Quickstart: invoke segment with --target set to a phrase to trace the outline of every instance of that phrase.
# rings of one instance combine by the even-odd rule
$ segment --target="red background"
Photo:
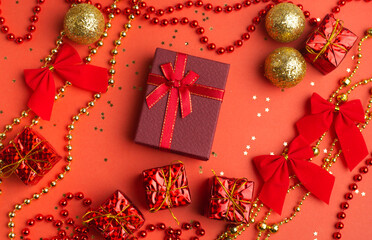
[[[138,19],[129,33],[117,58],[116,87],[106,94],[91,112],[89,117],[78,122],[74,131],[72,171],[49,194],[17,214],[16,223],[17,234],[25,225],[25,220],[38,213],[58,215],[60,209],[57,204],[63,193],[81,191],[93,199],[95,207],[117,189],[126,193],[145,215],[148,223],[164,222],[169,226],[177,227],[168,210],[150,214],[146,209],[140,174],[145,169],[165,165],[179,159],[185,163],[192,193],[193,203],[188,207],[173,209],[181,222],[199,220],[207,233],[204,239],[213,239],[224,230],[225,223],[208,219],[202,215],[207,198],[207,181],[212,175],[211,169],[230,177],[245,177],[256,182],[256,191],[261,183],[251,161],[252,157],[273,152],[278,155],[282,151],[284,142],[289,142],[295,135],[294,122],[305,113],[309,97],[315,90],[325,98],[338,86],[338,82],[354,64],[352,57],[356,50],[355,46],[339,68],[324,77],[309,64],[306,77],[297,87],[283,91],[271,85],[263,76],[263,63],[266,56],[277,47],[286,46],[302,47],[307,35],[312,29],[308,24],[301,38],[290,44],[279,44],[270,39],[261,23],[250,40],[232,54],[218,55],[205,49],[192,29],[181,25],[162,28]],[[230,63],[231,66],[212,151],[216,153],[206,162],[185,157],[134,144],[133,139],[143,97],[146,78],[156,47],[161,47],[223,62]],[[0,35],[0,74],[1,78],[0,111],[1,126],[5,126],[25,108],[30,91],[23,81],[23,69],[40,67],[40,59],[44,58],[53,47],[57,36],[62,27],[63,17],[69,7],[64,1],[45,1],[35,33],[32,41],[19,46],[6,40],[4,35]],[[284,226],[271,238],[276,240],[293,239],[304,240],[331,239],[337,212],[354,174],[349,172],[340,159],[331,170],[337,178],[329,207],[312,196],[307,200],[295,220]],[[226,46],[239,37],[264,4],[260,3],[228,15],[208,12],[193,8],[176,14],[198,20],[200,24],[207,29],[206,34],[213,43]],[[55,104],[51,122],[42,122],[38,130],[62,155],[67,124],[71,118],[90,98],[91,94],[73,87],[68,89],[65,97]],[[364,239],[372,234],[372,230],[369,226],[371,219],[371,178],[367,175],[359,185],[359,194],[355,193],[344,224],[343,239]],[[8,232],[6,215],[16,204],[45,186],[64,165],[62,161],[36,186],[26,186],[14,176],[4,180],[3,193],[0,198],[0,238],[5,239]],[[371,25],[371,4],[363,1],[356,1],[347,4],[337,16],[344,21],[344,25],[359,36]],[[34,1],[12,1],[2,1],[0,8],[14,34],[24,33],[32,12]],[[93,60],[93,64],[108,67],[109,51],[112,47],[112,40],[116,38],[126,20],[122,15],[114,20],[110,35],[104,46]],[[313,17],[323,18],[337,2],[314,0],[310,1],[300,1]],[[370,76],[371,44],[367,42],[364,48],[362,63],[354,81]],[[43,223],[33,228],[30,237],[35,239],[54,236],[57,231]],[[283,216],[287,216],[304,190],[288,195]],[[361,98],[363,105],[367,104],[370,87],[365,85],[361,91],[352,94],[350,98]],[[82,216],[84,210],[77,202],[68,206],[71,216]],[[150,3],[160,8],[175,4],[175,1],[165,0]],[[244,239],[255,239],[256,230],[252,228],[243,233]],[[368,128],[363,133],[368,145],[372,144],[372,132]],[[84,57],[88,51],[85,46],[75,46]],[[154,233],[148,239],[161,239],[160,234]],[[320,164],[323,153],[314,161]],[[329,146],[323,143],[320,151]],[[102,1],[104,6],[112,2]],[[126,3],[118,3],[122,9]],[[101,239],[97,233],[93,232],[97,239]],[[12,137],[20,128],[12,132]],[[222,6],[226,2],[218,1]]]

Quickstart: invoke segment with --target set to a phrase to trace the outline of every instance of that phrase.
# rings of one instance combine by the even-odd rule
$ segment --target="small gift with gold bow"
[[[251,207],[251,203],[253,196],[254,186],[254,182],[250,181],[245,178],[229,178],[221,176],[217,176],[214,172],[215,176],[211,179],[211,190],[209,202],[209,207],[207,212],[207,216],[212,219],[224,220],[229,222],[240,223],[248,223],[249,217]]]
[[[146,170],[142,172],[146,196],[147,204],[150,209],[150,212],[156,212],[163,209],[169,209],[174,219],[178,222],[177,218],[175,216],[172,211],[172,208],[187,205],[191,203],[191,196],[185,169],[184,165],[182,163],[178,163],[162,167]]]
[[[131,202],[124,194],[118,190],[108,198],[98,209],[94,210],[89,210],[83,217],[83,222],[89,226],[93,227],[100,231],[106,240],[125,240],[132,236],[137,230],[143,226],[145,220],[142,214]]]
[[[318,28],[312,33],[306,42],[305,50],[304,48],[303,53],[306,60],[314,65],[318,70],[324,74],[327,74],[337,68],[345,57],[350,49],[352,48],[357,39],[357,36],[349,30],[344,27],[342,21],[334,18],[333,15],[327,15],[320,24]]]
[[[44,175],[48,173],[52,168],[61,158],[56,152],[54,148],[40,135],[35,131],[28,127],[26,127],[14,140],[10,141],[9,145],[0,152],[0,177],[7,177],[15,173],[27,185],[33,185],[38,183]]]

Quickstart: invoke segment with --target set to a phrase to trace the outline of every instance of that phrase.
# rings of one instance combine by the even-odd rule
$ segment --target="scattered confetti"
[[[212,155],[215,157],[217,157],[217,153],[216,152],[212,152]]]
[[[224,174],[224,172],[222,170],[220,173],[220,176],[223,176]]]
[[[253,141],[257,139],[255,138],[257,137],[253,136],[251,138]]]
[[[323,152],[326,153],[328,152],[327,149],[324,149]]]
[[[311,82],[310,85],[313,86],[316,84],[313,82]]]
[[[202,166],[199,166],[199,174],[203,174],[203,170]]]
[[[319,18],[315,19],[319,22],[322,20]]]
[[[367,194],[364,192],[362,192],[361,195],[363,197]]]
[[[188,46],[190,44],[187,42],[185,42],[185,46]]]
[[[245,156],[249,154],[247,153],[249,152],[245,151],[243,153]]]
[[[109,160],[106,158],[104,158],[104,161],[107,162]]]
[[[270,152],[270,155],[274,155],[274,152]]]
[[[348,73],[352,71],[350,70],[352,69],[348,68],[346,70]]]
[[[249,150],[251,147],[250,145],[247,145],[246,148],[247,149]]]
[[[318,235],[318,232],[314,232],[313,235],[316,236]]]
[[[355,193],[358,194],[359,192],[358,188],[356,191],[355,189]]]
[[[261,117],[262,116],[261,113],[257,113],[257,117]]]
[[[254,99],[252,100],[256,100],[257,98],[258,97],[254,95],[252,98]]]
[[[265,112],[269,112],[269,108],[265,108]]]
[[[287,146],[288,144],[288,142],[283,142],[283,146]]]
[[[266,102],[270,102],[270,98],[268,96],[266,99]]]

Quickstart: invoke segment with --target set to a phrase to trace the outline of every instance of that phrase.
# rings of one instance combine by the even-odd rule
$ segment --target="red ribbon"
[[[52,66],[38,69],[25,69],[24,72],[26,84],[33,90],[33,92],[28,102],[28,106],[40,117],[45,120],[50,120],[51,115],[54,102],[55,90],[55,84],[52,72],[54,72],[65,81],[69,81],[74,85],[80,88],[94,92],[106,92],[108,84],[108,74],[107,69],[82,63],[81,59],[76,50],[71,46],[65,43],[61,48]]]
[[[179,53],[177,53],[174,69],[171,63],[168,63],[161,65],[161,69],[164,76],[150,73],[148,79],[147,84],[158,86],[146,97],[147,104],[150,109],[169,92],[160,141],[160,147],[163,148],[170,149],[173,136],[173,134],[179,103],[180,103],[182,119],[192,113],[192,107],[191,94],[220,101],[223,101],[224,90],[202,85],[195,84],[199,77],[197,73],[190,71],[184,76],[187,59],[187,55]]]
[[[267,155],[256,157],[253,160],[261,176],[265,182],[259,195],[259,199],[266,205],[277,213],[281,214],[285,198],[289,185],[289,175],[295,175],[305,188],[321,200],[328,204],[334,183],[335,177],[319,166],[306,160],[313,156],[313,150],[302,136],[297,136],[292,142],[289,147],[287,154],[279,155]]]
[[[349,101],[337,106],[327,101],[317,94],[315,92],[311,98],[311,115],[306,116],[299,120],[296,124],[298,130],[301,135],[310,142],[314,141],[318,138],[331,127],[334,121],[334,128],[337,136],[347,165],[351,172],[368,154],[368,150],[362,134],[356,125],[355,122],[364,123],[364,110],[360,100],[355,100]]]

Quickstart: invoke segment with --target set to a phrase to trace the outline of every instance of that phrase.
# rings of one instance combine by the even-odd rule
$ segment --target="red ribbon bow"
[[[146,98],[147,105],[150,109],[169,92],[160,141],[160,147],[163,148],[169,149],[172,141],[175,122],[177,115],[179,102],[181,107],[181,114],[183,119],[192,112],[191,94],[220,101],[223,101],[224,90],[202,85],[195,84],[199,77],[197,73],[190,71],[184,76],[187,59],[187,55],[185,54],[177,53],[175,63],[175,67],[173,68],[171,63],[167,63],[160,66],[164,76],[153,74],[149,74],[147,83],[153,85],[157,86]]]
[[[287,154],[279,155],[267,155],[255,157],[253,160],[261,176],[265,182],[259,195],[259,199],[266,205],[277,213],[281,214],[285,198],[289,185],[289,175],[295,175],[306,189],[312,193],[318,198],[328,204],[334,183],[335,177],[319,166],[306,160],[313,156],[313,152],[311,148],[303,137],[299,136],[292,141],[289,147]]]
[[[107,90],[108,82],[108,74],[107,69],[82,63],[81,59],[76,50],[71,46],[67,44],[64,44],[57,55],[53,64],[48,67],[37,69],[25,69],[24,72],[26,84],[33,90],[33,92],[28,102],[28,106],[40,117],[45,120],[50,120],[51,115],[54,102],[55,88],[55,84],[52,72],[54,72],[65,81],[69,81],[76,86],[83,89],[95,92],[104,92]]]
[[[330,128],[334,121],[334,128],[340,144],[346,163],[351,172],[368,154],[368,150],[362,134],[354,122],[364,123],[364,110],[360,101],[361,100],[355,100],[349,101],[337,106],[327,101],[317,94],[315,92],[311,98],[311,115],[306,116],[299,120],[296,124],[298,130],[301,135],[310,142],[314,141]]]

